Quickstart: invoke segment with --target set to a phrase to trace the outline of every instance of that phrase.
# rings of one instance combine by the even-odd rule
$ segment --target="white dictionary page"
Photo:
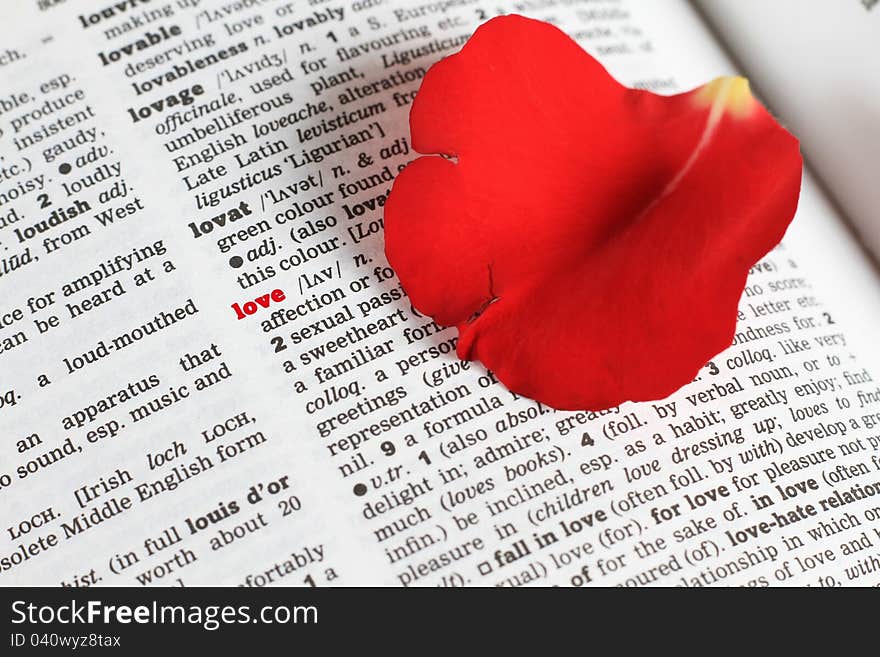
[[[858,0],[814,0],[807,2],[780,0],[765,3],[758,0],[697,0],[697,4],[781,118],[800,138],[809,161],[876,257],[880,252],[880,190],[876,174],[880,148],[880,4]]]
[[[877,282],[834,212],[807,178],[800,208],[784,244],[766,257],[750,278],[735,345],[713,360],[699,378],[665,401],[621,406],[600,414],[558,412],[505,391],[479,363],[461,364],[452,353],[456,331],[437,327],[414,311],[383,257],[382,205],[393,175],[411,159],[407,119],[410,102],[428,65],[454,50],[499,7],[557,23],[626,83],[672,94],[733,70],[689,4],[679,1],[374,3],[180,2],[62,4],[40,13],[34,3],[5,3],[0,24],[0,166],[0,584],[91,585],[562,585],[566,586],[876,584],[879,576],[871,559],[880,509],[877,367],[869,338],[880,321]]]

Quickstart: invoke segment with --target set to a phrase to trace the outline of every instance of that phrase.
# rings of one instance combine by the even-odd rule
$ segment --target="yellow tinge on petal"
[[[748,116],[757,103],[751,93],[748,80],[740,76],[726,76],[717,78],[701,87],[695,95],[696,102],[703,106],[711,105],[715,112],[728,112],[739,119]]]

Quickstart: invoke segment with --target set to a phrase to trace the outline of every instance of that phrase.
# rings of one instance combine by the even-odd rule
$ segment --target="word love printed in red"
[[[733,342],[738,304],[750,267],[780,241],[796,210],[802,166],[798,143],[752,96],[745,78],[723,77],[689,92],[667,97],[622,86],[572,40],[552,25],[518,16],[504,16],[482,25],[460,51],[430,67],[409,115],[413,146],[419,153],[447,155],[420,157],[398,176],[385,206],[386,255],[417,310],[459,330],[458,356],[482,361],[511,390],[560,409],[600,410],[623,402],[660,399],[691,381],[708,360]]]
[[[247,316],[253,315],[261,308],[268,308],[272,302],[283,302],[286,298],[285,293],[280,289],[274,289],[271,293],[258,296],[252,301],[245,302],[241,305],[238,303],[234,303],[230,306],[235,312],[238,320],[244,319]]]

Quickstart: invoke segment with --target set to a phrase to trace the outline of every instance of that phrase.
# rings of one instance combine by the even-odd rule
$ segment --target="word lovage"
[[[258,311],[260,307],[264,308],[268,308],[272,302],[278,303],[286,299],[285,293],[280,289],[274,289],[271,293],[262,295],[257,297],[252,301],[247,301],[241,306],[237,303],[233,303],[231,307],[235,312],[239,321],[247,316],[253,315]]]

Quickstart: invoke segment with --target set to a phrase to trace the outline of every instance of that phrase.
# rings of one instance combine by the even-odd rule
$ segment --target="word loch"
[[[233,303],[231,307],[235,312],[239,321],[247,316],[255,314],[261,308],[268,308],[274,302],[276,303],[285,301],[285,293],[280,289],[274,289],[271,293],[262,295],[257,297],[252,301],[247,301],[240,306],[239,303]]]

